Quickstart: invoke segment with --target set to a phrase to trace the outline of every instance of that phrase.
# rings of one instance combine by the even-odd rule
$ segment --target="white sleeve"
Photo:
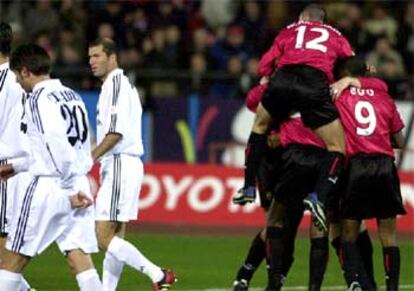
[[[129,107],[128,109],[129,104],[128,100],[130,92],[130,85],[126,78],[124,78],[119,74],[114,76],[113,81],[113,94],[111,100],[112,100],[111,104],[110,113],[109,127],[106,133],[118,133],[124,136],[127,132],[128,124],[128,112],[130,112]]]
[[[33,119],[42,136],[45,148],[44,149],[49,156],[56,170],[60,175],[63,188],[75,191],[74,186],[74,179],[76,175],[73,170],[73,166],[76,156],[75,150],[70,144],[66,135],[67,125],[61,113],[59,105],[46,96],[42,96],[37,103],[32,101]]]

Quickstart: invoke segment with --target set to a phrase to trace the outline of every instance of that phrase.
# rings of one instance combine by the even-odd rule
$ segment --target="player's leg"
[[[399,248],[397,244],[396,231],[396,217],[391,217],[393,218],[381,219],[378,220],[378,227],[379,235],[383,249],[383,262],[385,271],[386,283],[386,290],[398,290],[399,285],[400,267],[400,252]]]
[[[98,274],[95,268],[90,254],[98,252],[98,246],[95,229],[95,218],[94,216],[95,210],[91,207],[83,209],[76,209],[72,210],[72,224],[56,241],[60,250],[66,257],[66,259],[72,273],[76,278],[80,291],[87,291],[102,290],[103,288]],[[76,178],[76,188],[85,193],[88,197],[92,199],[88,177],[85,176]]]
[[[30,257],[17,253],[9,251],[6,248],[3,253],[3,262],[1,263],[0,274],[0,282],[1,290],[7,291],[11,291],[22,290],[22,273],[25,267],[30,261]]]
[[[172,284],[171,280],[175,281],[175,277],[171,271],[167,271],[162,269],[153,263],[148,259],[133,245],[127,241],[115,235],[115,230],[120,222],[98,221],[97,224],[97,236],[100,249],[107,252],[119,261],[149,276],[154,284],[161,282],[165,279],[169,280],[168,284]]]
[[[315,190],[304,200],[305,204],[309,210],[313,213],[315,218],[321,229],[327,230],[326,226],[325,207],[329,195],[331,195],[337,185],[343,171],[345,158],[345,140],[342,125],[339,119],[335,119],[329,123],[319,127],[314,130],[322,139],[325,143],[327,147],[327,152],[321,162],[320,167],[320,174],[315,186]]]
[[[234,203],[242,205],[246,203],[250,203],[254,201],[257,193],[255,191],[257,174],[261,160],[265,153],[267,145],[267,139],[266,132],[269,126],[271,120],[271,116],[267,110],[263,106],[260,102],[256,112],[256,114],[252,130],[250,134],[245,152],[245,180],[244,187],[240,191],[240,195],[236,196],[233,200]]]
[[[286,214],[286,210],[283,204],[282,204],[274,199],[273,200],[268,212],[266,234],[266,255],[269,262],[270,268],[268,274],[268,284],[267,289],[272,290],[278,290],[282,287],[284,279],[283,272],[283,265],[284,243],[284,226]]]
[[[345,273],[345,278],[349,287],[359,284],[363,290],[372,290],[373,288],[369,279],[367,275],[361,258],[360,252],[356,244],[356,241],[359,234],[360,226],[360,221],[351,219],[344,219],[342,225],[342,243],[341,248],[343,260],[343,265]]]
[[[104,287],[104,290],[115,290],[117,286],[124,266],[124,262],[120,261],[115,257],[108,252],[105,252],[105,255],[103,263],[103,272],[102,279]],[[114,231],[116,236],[121,237],[119,238],[124,238],[126,229],[126,224],[118,224]]]
[[[113,278],[117,272],[108,272],[105,269],[111,265],[115,269],[121,265],[116,263],[116,260],[123,263],[149,276],[155,285],[164,284],[166,289],[175,282],[175,274],[169,270],[164,270],[154,264],[149,260],[133,245],[124,239],[116,235],[119,231],[123,229],[128,221],[137,218],[139,205],[139,194],[143,177],[143,166],[141,160],[135,157],[124,155],[116,155],[103,166],[100,171],[105,171],[104,179],[97,196],[96,205],[96,229],[99,248],[108,253],[104,265],[104,290],[111,290],[105,284],[108,280],[105,275],[110,273]],[[116,264],[108,264],[108,260]]]
[[[258,232],[251,243],[248,253],[245,260],[243,264],[239,269],[236,276],[236,279],[233,284],[233,290],[236,291],[248,290],[249,283],[254,273],[260,265],[263,260],[266,256],[265,245],[265,237],[266,239],[265,229]]]
[[[361,224],[360,232],[356,241],[356,244],[359,250],[364,268],[374,290],[377,290],[374,273],[373,252],[373,247],[372,242],[368,233],[364,220]]]
[[[79,249],[74,249],[66,252],[67,254],[66,259],[71,271],[75,275],[80,291],[88,291],[103,290],[102,284],[99,278],[99,276],[95,268],[92,260],[90,255],[86,253]]]
[[[317,291],[321,289],[322,284],[328,260],[329,249],[328,244],[328,237],[327,232],[319,230],[318,228],[311,224],[310,231],[311,245],[309,263],[309,279],[308,290],[313,291]]]

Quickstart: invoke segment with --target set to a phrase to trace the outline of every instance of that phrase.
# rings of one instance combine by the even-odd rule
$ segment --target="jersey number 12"
[[[319,36],[310,40],[308,40],[304,45],[304,42],[305,34],[307,30],[307,26],[300,26],[295,30],[298,32],[296,38],[295,48],[297,49],[301,49],[305,46],[305,49],[318,50],[325,53],[327,52],[327,48],[323,43],[327,41],[329,37],[329,31],[323,28],[314,27],[316,28],[311,28],[310,31],[314,32],[319,33]]]

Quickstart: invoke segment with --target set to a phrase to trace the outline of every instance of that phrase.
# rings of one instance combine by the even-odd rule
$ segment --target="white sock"
[[[20,273],[16,273],[4,270],[0,270],[0,282],[1,290],[4,291],[13,291],[20,290],[21,288],[21,282],[22,274]]]
[[[115,236],[111,241],[108,247],[107,252],[108,252],[119,260],[150,277],[153,282],[157,282],[162,280],[164,275],[163,271],[157,266],[150,261],[134,246],[128,242],[120,238]]]
[[[89,269],[87,270],[77,274],[76,277],[80,291],[101,291],[103,290],[101,281],[100,280],[97,272],[96,269]]]
[[[115,291],[117,286],[123,269],[124,263],[120,261],[115,257],[108,252],[107,253],[106,251],[105,256],[103,263],[103,272],[102,279],[103,287],[103,291]]]
[[[21,280],[21,284],[20,291],[27,291],[31,289],[31,287],[24,277],[22,275]]]

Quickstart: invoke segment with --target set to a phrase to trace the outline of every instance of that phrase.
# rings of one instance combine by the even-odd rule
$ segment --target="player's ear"
[[[26,78],[30,75],[30,71],[26,68],[28,67],[23,66],[20,70],[19,73],[22,77]]]

